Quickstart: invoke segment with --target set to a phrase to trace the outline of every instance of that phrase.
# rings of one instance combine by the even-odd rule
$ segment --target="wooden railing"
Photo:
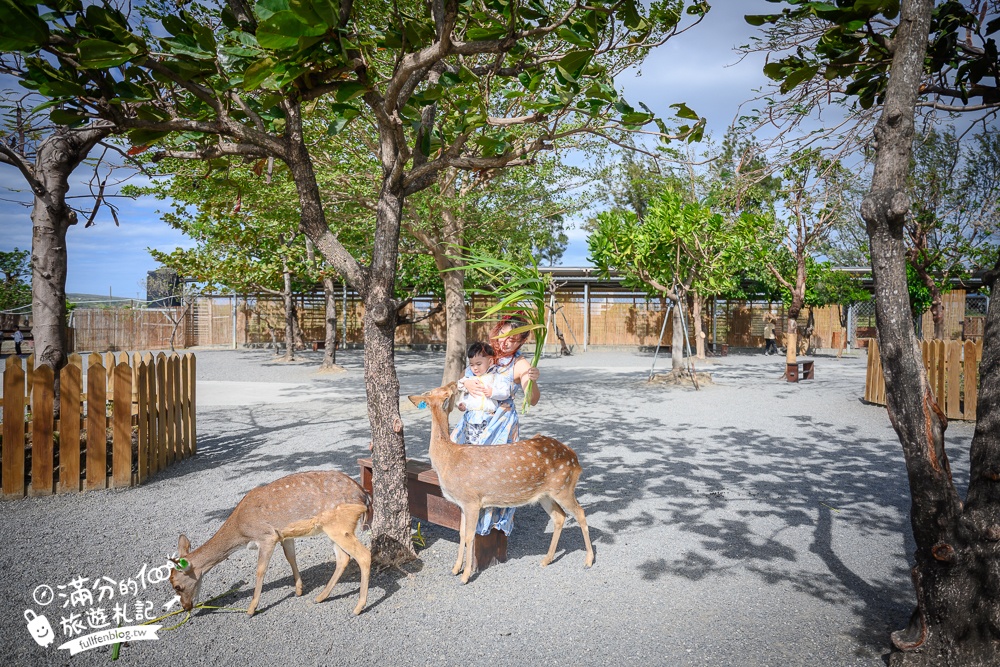
[[[8,357],[3,376],[0,475],[5,498],[139,485],[155,472],[196,453],[195,359],[193,354],[145,356],[108,353],[104,356],[89,354],[84,375],[82,358],[74,353],[60,373],[60,418],[54,420],[54,372],[48,364],[34,368],[33,357],[28,358],[25,371],[19,358]]]
[[[921,342],[923,360],[931,389],[939,406],[948,419],[975,420],[978,394],[979,366],[982,356],[982,341],[953,341],[931,340]],[[868,360],[864,400],[872,404],[885,405],[885,384],[878,345],[874,339],[869,339]]]

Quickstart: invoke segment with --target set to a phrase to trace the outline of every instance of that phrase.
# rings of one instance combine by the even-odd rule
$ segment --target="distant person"
[[[16,329],[13,335],[13,339],[15,347],[15,355],[21,355],[22,353],[21,345],[24,339],[24,337],[20,329]]]
[[[764,355],[777,354],[776,338],[775,333],[775,325],[773,316],[765,316],[764,336],[765,342]]]

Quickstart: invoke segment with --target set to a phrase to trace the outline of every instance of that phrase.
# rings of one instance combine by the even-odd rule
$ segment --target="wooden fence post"
[[[2,490],[5,497],[23,497],[25,493],[25,394],[25,374],[20,361],[14,354],[7,359],[3,380],[4,387],[2,465]]]
[[[173,388],[171,392],[174,402],[172,413],[172,420],[175,442],[177,460],[181,460],[186,459],[189,455],[183,438],[182,419],[182,403],[180,357],[175,353],[169,359],[171,372],[170,375],[171,384]]]
[[[138,427],[138,470],[137,481],[140,485],[145,482],[149,474],[150,448],[149,398],[147,377],[149,372],[148,364],[136,354],[137,423]]]
[[[190,420],[188,396],[189,375],[188,354],[179,357],[180,367],[180,410],[181,442],[186,456],[191,456]]]
[[[52,367],[47,364],[43,364],[34,370],[34,382],[32,391],[32,479],[29,494],[33,496],[49,495],[53,493],[54,479],[53,416],[54,388],[54,375]]]
[[[106,391],[107,381],[105,368],[101,365],[99,355],[98,362],[89,366],[87,376],[87,423],[86,490],[105,488],[107,483],[106,470],[106,451],[107,443]]]
[[[186,388],[189,420],[188,428],[189,438],[189,447],[191,455],[195,455],[197,451],[196,400],[196,359],[194,354],[189,353],[185,355],[187,360],[188,374],[188,383]]]
[[[964,342],[964,387],[965,393],[964,408],[964,412],[966,419],[975,420],[976,416],[978,404],[978,372],[979,360],[977,352],[977,344],[971,341]]]
[[[961,419],[963,415],[960,404],[961,398],[961,388],[960,377],[962,363],[961,359],[962,345],[959,341],[951,341],[946,344],[947,352],[946,360],[947,384],[947,397],[945,414],[950,419]]]
[[[118,488],[131,486],[132,473],[131,418],[131,399],[132,395],[131,380],[131,369],[126,361],[116,365],[113,373],[115,390],[117,395],[113,402],[112,424],[113,434],[112,468],[113,472],[112,481],[112,486]]]
[[[79,355],[71,355],[70,361],[60,372],[61,409],[60,414],[60,462],[58,492],[80,492],[81,484],[80,466],[81,460],[81,408],[82,378]],[[75,364],[72,357],[76,357]]]
[[[173,462],[172,453],[170,449],[167,434],[166,372],[166,362],[164,353],[160,352],[156,358],[155,370],[156,380],[157,430],[159,457],[159,468],[162,469]]]
[[[148,414],[148,438],[149,444],[148,457],[149,475],[155,474],[160,468],[160,441],[158,436],[157,415],[156,371],[154,358],[151,353],[145,353],[144,360],[146,368],[146,390]]]

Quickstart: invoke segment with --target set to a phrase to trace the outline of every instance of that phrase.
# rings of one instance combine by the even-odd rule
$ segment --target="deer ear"
[[[191,545],[189,540],[185,535],[181,534],[179,538],[178,545],[178,553],[180,558],[186,557],[189,554]]]
[[[427,406],[424,397],[415,395],[411,395],[407,397],[411,402],[415,406],[422,409]]]

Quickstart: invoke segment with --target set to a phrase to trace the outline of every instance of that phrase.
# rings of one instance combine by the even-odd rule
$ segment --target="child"
[[[458,380],[458,385],[461,390],[457,406],[463,414],[452,436],[453,440],[457,439],[457,434],[464,429],[464,443],[478,443],[479,438],[498,409],[498,403],[510,397],[511,393],[510,383],[504,376],[489,372],[493,360],[494,350],[488,343],[476,342],[468,348],[469,367],[464,378]],[[473,395],[464,388],[464,379],[475,376],[485,388],[485,395]]]

